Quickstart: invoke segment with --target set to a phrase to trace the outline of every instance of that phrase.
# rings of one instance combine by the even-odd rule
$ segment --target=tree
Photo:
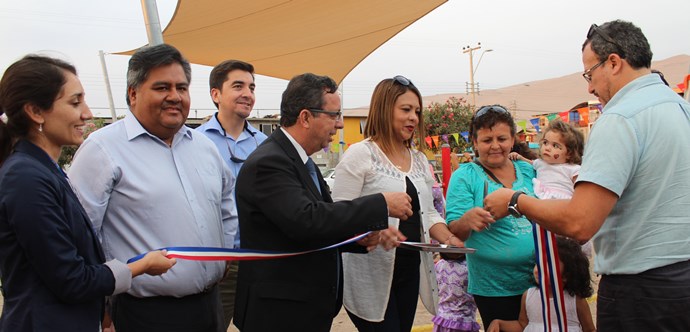
[[[451,148],[458,147],[458,151],[461,152],[471,145],[464,140],[461,133],[469,130],[470,125],[473,113],[469,105],[464,98],[451,97],[443,104],[434,102],[427,106],[423,113],[427,134],[429,136],[440,136],[447,135],[449,144]],[[459,134],[457,143],[451,134]],[[439,137],[439,146],[443,140]],[[434,147],[435,151],[439,147]]]
[[[65,168],[65,166],[70,164],[79,146],[63,146],[61,154],[58,160],[58,165],[63,168]],[[101,128],[105,125],[104,119],[95,119],[86,123],[84,131],[84,140],[93,132]]]

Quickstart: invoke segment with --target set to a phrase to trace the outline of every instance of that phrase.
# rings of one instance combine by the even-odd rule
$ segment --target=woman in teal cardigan
[[[496,220],[488,211],[483,209],[483,198],[489,193],[499,188],[504,187],[533,195],[532,179],[536,176],[530,163],[522,161],[511,161],[508,157],[514,142],[516,128],[513,118],[506,109],[498,105],[481,107],[472,119],[470,133],[474,149],[478,156],[475,162],[462,164],[452,175],[447,194],[446,219],[452,232],[466,243],[466,247],[477,248],[476,252],[467,256],[469,275],[468,292],[474,296],[485,330],[494,319],[518,319],[523,292],[533,285],[534,249],[531,224],[524,216],[512,215]]]

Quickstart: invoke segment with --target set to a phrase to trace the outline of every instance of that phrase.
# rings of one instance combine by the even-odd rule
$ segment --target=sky
[[[343,108],[356,108],[368,105],[374,87],[380,80],[401,74],[411,79],[425,96],[446,93],[464,93],[470,74],[469,55],[462,52],[464,46],[474,47],[481,43],[482,48],[474,52],[475,80],[482,90],[499,88],[532,81],[559,77],[582,71],[581,47],[590,25],[617,19],[631,21],[640,27],[649,40],[656,61],[680,54],[690,54],[690,0],[661,0],[653,1],[631,0],[586,0],[574,1],[530,0],[524,1],[504,0],[482,1],[450,0],[401,32],[364,59],[342,82]],[[87,95],[86,100],[96,116],[110,116],[105,81],[98,53],[103,50],[117,115],[125,114],[125,79],[128,57],[112,54],[146,45],[147,40],[140,0],[111,0],[0,0],[0,72],[27,53],[39,53],[62,58],[76,65]],[[256,102],[253,115],[258,116],[279,113],[280,96],[288,81],[257,75]],[[203,117],[216,111],[208,93],[208,75],[212,67],[193,65],[190,117]],[[158,0],[157,5],[162,27],[166,26],[173,14],[177,0]]]

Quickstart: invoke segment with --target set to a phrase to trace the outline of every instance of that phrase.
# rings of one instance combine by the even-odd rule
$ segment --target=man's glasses
[[[414,86],[414,85],[411,80],[401,75],[396,75],[398,76],[393,77],[393,80],[398,83],[404,86]]]
[[[617,52],[621,58],[625,58],[625,54],[623,50],[622,46],[613,39],[606,33],[601,29],[599,28],[597,24],[592,24],[587,34],[587,38],[588,40],[592,38],[592,36],[596,33],[608,42],[616,46],[617,47],[619,52]]]
[[[315,109],[309,108],[308,110],[313,113],[321,113],[329,115],[331,118],[337,121],[342,121],[343,119],[343,113],[340,111],[328,111],[320,109]]]
[[[503,113],[510,114],[505,108],[499,105],[491,105],[489,106],[484,106],[479,109],[475,114],[473,118],[474,119],[476,119],[484,115],[489,111],[493,111],[497,113]]]
[[[589,83],[591,83],[592,76],[592,72],[597,68],[604,64],[608,59],[608,58],[596,64],[588,69],[584,72],[582,74],[583,78]]]

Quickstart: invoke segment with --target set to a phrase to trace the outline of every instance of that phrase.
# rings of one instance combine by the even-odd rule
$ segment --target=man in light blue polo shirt
[[[497,217],[505,213],[509,204],[532,220],[555,232],[583,241],[593,238],[596,253],[595,272],[602,274],[598,292],[597,309],[597,325],[599,331],[690,331],[690,105],[664,84],[658,75],[650,71],[652,54],[648,41],[639,28],[629,22],[613,21],[599,26],[592,24],[583,47],[584,78],[589,84],[587,89],[605,105],[603,113],[594,126],[585,150],[582,166],[572,199],[541,201],[506,190],[487,197],[485,207]]]
[[[230,168],[236,179],[244,160],[268,137],[249,124],[245,118],[249,117],[255,102],[255,93],[254,68],[251,64],[237,60],[228,60],[219,64],[212,69],[209,80],[210,92],[212,99],[218,110],[209,121],[196,128],[213,141],[224,160]],[[229,327],[233,316],[238,266],[238,261],[230,261],[225,276],[220,285],[221,297],[223,307],[225,330]],[[239,229],[234,239],[234,247],[240,247]]]

